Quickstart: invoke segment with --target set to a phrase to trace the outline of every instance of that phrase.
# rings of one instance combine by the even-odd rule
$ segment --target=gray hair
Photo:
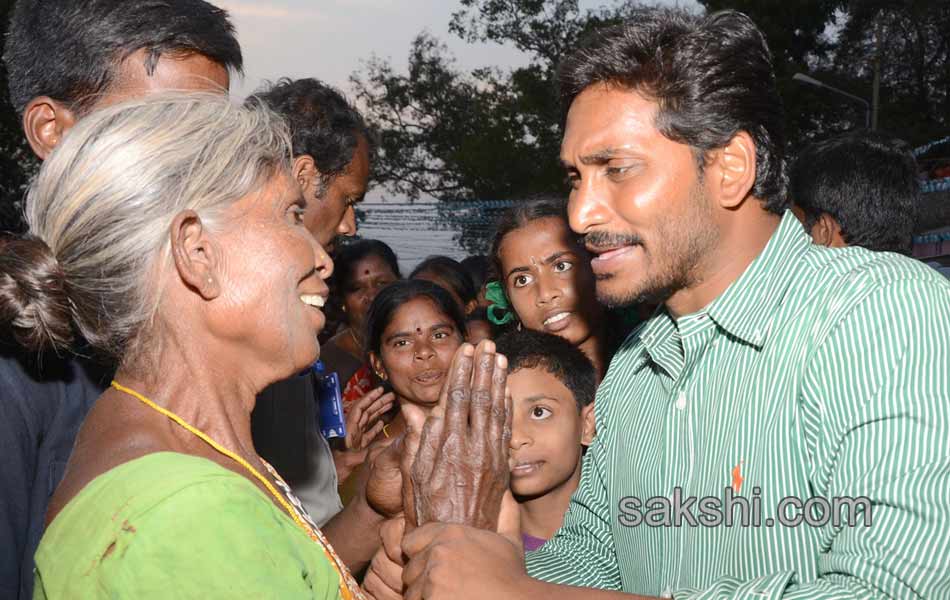
[[[184,210],[194,210],[208,227],[214,228],[229,205],[257,189],[279,171],[289,172],[291,150],[289,133],[280,117],[262,106],[240,107],[221,95],[204,93],[158,94],[96,111],[79,122],[44,164],[28,195],[25,209],[29,232],[25,239],[5,241],[0,260],[0,325],[10,324],[19,343],[38,350],[68,348],[77,334],[93,347],[114,358],[137,355],[139,338],[155,317],[163,282],[153,280],[171,258],[169,230],[174,217]]]

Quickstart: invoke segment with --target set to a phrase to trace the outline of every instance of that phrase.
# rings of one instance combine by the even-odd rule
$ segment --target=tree
[[[822,89],[802,85],[791,79],[796,72],[802,72],[871,102],[876,72],[880,91],[878,128],[916,145],[947,133],[950,126],[950,0],[799,0],[792,2],[777,0],[699,0],[708,11],[733,8],[748,14],[765,33],[774,56],[779,88],[786,106],[789,140],[792,150],[811,139],[865,126],[865,109],[857,103]]]
[[[462,0],[448,27],[464,41],[508,44],[528,54],[529,65],[506,72],[485,67],[466,74],[459,71],[444,45],[427,32],[412,42],[408,73],[397,73],[389,63],[374,59],[351,78],[370,121],[378,128],[382,139],[378,182],[390,191],[414,199],[426,194],[443,201],[445,221],[463,226],[462,245],[470,251],[484,251],[486,240],[474,226],[471,211],[453,211],[452,201],[470,199],[501,200],[567,193],[558,159],[562,116],[556,93],[556,66],[587,31],[619,20],[636,8],[638,3],[616,1],[604,9],[580,10],[577,0]],[[800,71],[870,101],[876,80],[880,95],[879,128],[916,145],[950,133],[950,0],[699,0],[705,10],[737,9],[749,15],[765,33],[773,53],[778,87],[786,107],[789,150],[793,152],[809,140],[865,126],[863,106],[829,91],[800,84],[792,76]]]
[[[461,0],[462,9],[454,14],[449,29],[464,40],[510,43],[529,55],[529,65],[507,72],[485,67],[466,74],[459,71],[445,46],[427,32],[416,37],[410,49],[408,73],[396,73],[390,63],[373,58],[351,78],[359,102],[366,108],[368,118],[380,135],[380,151],[375,177],[388,191],[416,199],[426,194],[444,201],[443,222],[449,225],[464,225],[460,242],[470,252],[484,252],[488,243],[483,229],[470,226],[488,217],[452,209],[453,200],[509,200],[541,195],[566,195],[563,171],[558,163],[561,117],[555,82],[557,64],[587,29],[617,18],[614,10],[580,11],[576,0],[539,1],[535,0]]]
[[[27,186],[37,167],[37,162],[24,138],[18,116],[8,100],[7,72],[4,64],[0,63],[0,232],[5,231],[19,232],[23,230],[22,213],[22,201]],[[0,38],[4,38],[8,22],[8,16],[13,4],[13,0],[0,0]]]

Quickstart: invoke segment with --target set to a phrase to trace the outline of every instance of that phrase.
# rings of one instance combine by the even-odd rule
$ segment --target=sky
[[[211,0],[214,4],[228,9],[237,28],[245,59],[245,79],[232,84],[232,94],[240,100],[265,81],[282,77],[316,77],[349,93],[348,76],[373,55],[391,59],[397,68],[406,67],[410,41],[423,30],[427,30],[446,43],[457,58],[459,67],[465,69],[486,65],[517,66],[526,63],[526,57],[514,48],[490,44],[468,44],[447,31],[452,13],[461,9],[458,0]],[[661,0],[660,4],[675,4],[686,7],[697,7],[695,0]],[[611,2],[607,0],[580,0],[581,8],[593,8]]]
[[[484,66],[515,67],[528,63],[526,56],[513,47],[493,44],[467,44],[448,31],[452,13],[461,9],[458,0],[210,0],[229,11],[236,26],[244,57],[245,77],[232,82],[231,92],[234,99],[241,100],[265,82],[285,76],[293,78],[315,77],[338,88],[351,98],[353,94],[348,79],[351,73],[362,69],[362,62],[374,56],[389,59],[398,71],[405,72],[411,40],[422,31],[427,30],[445,43],[457,60],[457,65],[462,71]],[[402,270],[407,273],[420,259],[433,254],[445,254],[460,259],[465,254],[453,240],[455,231],[434,231],[425,235],[398,231],[398,223],[393,227],[380,229],[362,228],[359,235],[384,240],[396,249]],[[380,189],[372,189],[367,196],[367,203],[398,199]],[[659,3],[694,8],[699,5],[694,0],[659,0]],[[580,6],[585,9],[613,3],[608,0],[580,0]]]

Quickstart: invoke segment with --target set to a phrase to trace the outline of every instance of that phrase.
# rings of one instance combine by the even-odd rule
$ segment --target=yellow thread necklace
[[[205,442],[218,452],[231,459],[243,467],[257,479],[278,502],[291,517],[295,523],[299,527],[314,541],[320,544],[330,563],[339,578],[341,595],[344,599],[353,598],[353,593],[349,586],[350,580],[343,573],[344,566],[338,564],[338,560],[323,538],[308,525],[303,520],[287,501],[262,474],[244,459],[235,453],[225,448],[205,433],[190,424],[176,414],[158,405],[140,393],[122,385],[113,380],[110,385],[119,391],[137,399],[149,407],[170,419]]]

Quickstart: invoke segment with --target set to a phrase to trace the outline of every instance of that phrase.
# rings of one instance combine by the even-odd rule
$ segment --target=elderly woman
[[[44,165],[27,199],[28,236],[0,243],[0,325],[26,347],[62,352],[78,340],[119,364],[112,387],[100,398],[81,429],[64,480],[51,501],[47,529],[36,555],[36,597],[194,597],[359,598],[360,590],[279,475],[255,453],[249,421],[256,396],[265,386],[307,368],[319,355],[317,335],[325,323],[321,310],[333,264],[303,225],[304,200],[289,174],[290,141],[281,121],[265,109],[237,108],[221,98],[202,95],[157,96],[105,109],[82,120]]]

